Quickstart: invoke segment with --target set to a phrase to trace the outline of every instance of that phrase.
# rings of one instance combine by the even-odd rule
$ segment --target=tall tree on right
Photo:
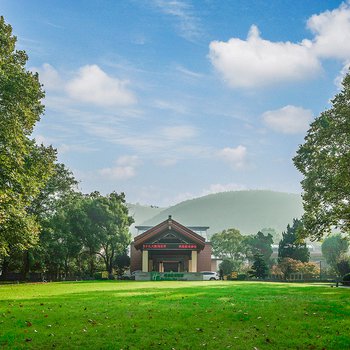
[[[303,262],[308,262],[310,257],[310,253],[307,247],[305,242],[300,238],[300,234],[303,230],[303,224],[299,219],[294,219],[292,226],[288,225],[286,232],[283,232],[281,241],[279,243],[278,253],[278,257],[280,261],[285,258],[289,258]]]
[[[303,200],[304,210],[303,221],[305,229],[303,235],[316,239],[320,239],[326,234],[330,234],[333,228],[337,228],[343,233],[349,235],[350,231],[350,118],[350,74],[348,73],[342,82],[343,88],[331,102],[331,108],[321,113],[310,126],[305,139],[305,143],[300,146],[293,160],[296,167],[303,174],[304,178],[301,183],[303,190]]]

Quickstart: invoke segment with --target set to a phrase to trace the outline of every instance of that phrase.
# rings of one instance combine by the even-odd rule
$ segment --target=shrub
[[[247,278],[247,274],[238,274],[237,279],[238,280],[246,280]]]
[[[349,285],[350,287],[350,273],[348,273],[344,275],[342,280],[342,284],[345,285]]]

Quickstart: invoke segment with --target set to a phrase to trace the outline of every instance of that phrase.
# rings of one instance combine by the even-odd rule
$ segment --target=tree
[[[118,276],[122,276],[126,269],[130,267],[130,258],[126,252],[121,253],[117,254],[114,261],[114,265],[117,271]]]
[[[224,258],[222,262],[219,265],[219,269],[221,269],[222,270],[224,275],[229,275],[234,271],[238,271],[240,267],[241,263],[236,261],[234,261],[228,258]]]
[[[109,275],[112,275],[116,256],[124,253],[131,241],[129,230],[130,225],[134,222],[132,217],[128,215],[128,209],[125,202],[125,197],[124,193],[118,194],[114,192],[104,197],[99,195],[95,200],[95,210],[94,214],[91,218],[94,222],[101,250],[96,253],[102,257]]]
[[[213,254],[220,258],[229,258],[233,260],[240,260],[244,254],[244,236],[241,235],[240,231],[234,228],[229,229],[221,231],[223,232],[216,233],[211,237],[211,241],[213,249]]]
[[[270,260],[270,258],[273,252],[272,247],[273,242],[273,238],[271,234],[269,232],[266,236],[261,232],[259,231],[256,235],[252,236],[248,236],[245,238],[246,244],[247,245],[250,252],[251,258],[255,259],[255,255],[257,254],[261,254],[266,264],[268,264]]]
[[[295,165],[304,177],[301,183],[303,190],[303,201],[304,211],[303,220],[305,228],[302,234],[319,240],[326,234],[330,234],[334,227],[339,229],[341,233],[350,234],[350,113],[350,74],[348,73],[342,82],[343,88],[331,102],[331,108],[323,112],[311,124],[306,136],[304,144],[300,146],[293,160]]]
[[[322,254],[325,258],[327,263],[335,270],[337,271],[337,264],[349,249],[349,243],[347,239],[343,238],[340,234],[336,234],[328,237],[324,240],[321,247],[322,253]]]
[[[265,260],[264,254],[256,253],[254,255],[254,261],[250,271],[248,272],[250,276],[262,279],[266,278],[268,275],[268,266]]]
[[[303,262],[308,262],[310,257],[310,253],[307,247],[305,242],[300,239],[299,234],[300,231],[303,230],[303,223],[297,219],[293,219],[293,224],[291,227],[288,223],[287,231],[282,233],[282,238],[279,244],[278,253],[278,257],[280,260],[284,258],[289,258]]]
[[[27,211],[35,216],[37,221],[41,226],[38,245],[33,248],[28,249],[23,252],[23,265],[22,269],[23,277],[27,277],[32,266],[43,266],[46,264],[40,259],[44,258],[47,263],[47,258],[51,259],[50,266],[52,266],[52,262],[57,260],[51,258],[61,251],[61,247],[55,247],[59,241],[57,236],[62,230],[62,226],[66,222],[61,223],[58,218],[65,220],[63,213],[58,214],[59,209],[69,202],[69,198],[75,191],[77,183],[71,171],[66,168],[64,164],[55,163],[53,172],[49,178],[44,188],[41,189],[37,197],[31,203]],[[67,255],[64,260],[65,272],[66,278],[68,272]],[[44,255],[43,252],[43,246],[47,247]],[[58,225],[57,230],[56,229],[55,225]]]
[[[291,273],[295,273],[297,272],[300,265],[300,261],[287,257],[280,259],[278,266],[283,275],[284,279],[290,278],[289,277]]]
[[[341,258],[337,264],[337,268],[338,274],[340,276],[344,276],[346,274],[350,273],[350,259],[348,258]]]
[[[318,264],[310,262],[304,262],[304,263],[298,260],[295,260],[291,258],[284,258],[279,261],[278,267],[279,269],[282,273],[285,279],[289,278],[290,274],[293,273],[299,273],[303,275],[302,278],[306,279],[317,278],[320,276],[320,268]]]
[[[34,215],[27,210],[33,200],[37,197],[53,170],[53,165],[56,155],[55,150],[51,147],[38,146],[29,138],[37,121],[39,121],[44,108],[40,101],[44,96],[37,74],[26,70],[25,66],[28,58],[24,51],[15,50],[16,37],[12,35],[12,27],[6,24],[3,17],[0,18],[0,147],[0,256],[4,261],[11,251],[22,251],[34,245],[38,241],[39,226]]]

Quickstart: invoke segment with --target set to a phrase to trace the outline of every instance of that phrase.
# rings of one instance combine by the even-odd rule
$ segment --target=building
[[[196,232],[204,233],[210,227],[186,227],[174,220],[170,217],[161,223],[153,227],[141,226],[135,227],[140,231],[144,231],[135,238],[131,245],[131,263],[130,270],[135,271],[140,270],[144,272],[185,272],[193,273],[203,271],[211,271],[211,256],[212,248],[210,243],[206,241],[204,236]]]

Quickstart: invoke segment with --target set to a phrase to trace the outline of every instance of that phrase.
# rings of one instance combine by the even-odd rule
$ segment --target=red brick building
[[[153,271],[162,272],[190,272],[211,271],[211,256],[212,248],[210,243],[206,241],[204,237],[193,230],[201,231],[206,231],[209,227],[198,227],[192,228],[183,226],[169,216],[169,218],[161,223],[153,227],[146,227],[138,226],[137,228],[145,231],[135,237],[131,245],[131,262],[130,271],[140,270],[144,272],[149,272]]]

